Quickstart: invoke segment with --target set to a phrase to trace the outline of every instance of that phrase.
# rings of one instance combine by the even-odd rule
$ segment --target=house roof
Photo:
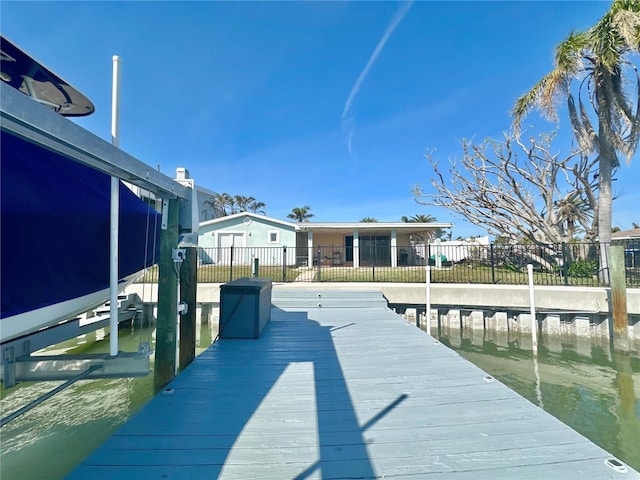
[[[316,222],[304,222],[295,224],[298,231],[333,231],[352,232],[355,230],[367,232],[384,231],[396,230],[405,233],[416,233],[439,229],[450,228],[454,226],[454,223],[434,222],[425,223],[411,222]]]
[[[611,236],[612,240],[638,239],[640,239],[640,228],[636,228],[634,229],[626,230],[613,233]]]
[[[250,212],[241,212],[239,213],[220,217],[210,220],[203,222],[201,222],[200,227],[205,227],[213,225],[220,223],[227,222],[231,220],[242,219],[247,219],[256,220],[264,223],[264,222],[277,224],[292,229],[296,227],[296,224],[276,219],[263,215],[257,214]]]
[[[299,223],[289,222],[249,212],[242,212],[236,214],[220,217],[200,223],[200,227],[205,227],[232,220],[244,218],[254,219],[263,222],[278,224],[284,227],[295,228],[296,231],[314,231],[351,232],[357,230],[360,232],[377,232],[394,230],[406,233],[417,233],[439,229],[452,228],[454,223],[438,222],[421,223],[417,222],[303,222]]]

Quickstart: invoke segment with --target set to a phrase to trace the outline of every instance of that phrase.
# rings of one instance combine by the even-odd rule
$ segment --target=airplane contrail
[[[348,150],[351,155],[352,148],[353,128],[353,121],[354,117],[351,113],[351,106],[365,78],[381,52],[390,36],[407,13],[413,3],[413,0],[403,4],[399,11],[395,14],[391,22],[387,28],[384,34],[376,46],[367,63],[359,75],[351,90],[347,99],[341,116],[343,132],[345,133]]]

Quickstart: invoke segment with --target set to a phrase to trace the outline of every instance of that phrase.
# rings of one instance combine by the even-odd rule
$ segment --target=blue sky
[[[7,37],[91,98],[96,106],[95,115],[74,121],[102,138],[110,140],[111,59],[114,54],[122,58],[121,149],[173,177],[177,167],[185,166],[197,183],[213,191],[253,196],[267,204],[266,215],[284,220],[292,208],[309,205],[316,221],[356,221],[369,216],[385,221],[398,221],[402,215],[428,214],[456,224],[452,237],[486,233],[447,211],[417,204],[409,190],[418,182],[427,188],[433,172],[423,153],[433,148],[442,162],[459,155],[462,138],[500,137],[511,124],[509,112],[515,100],[553,67],[553,47],[573,29],[583,29],[595,23],[611,4],[599,1],[479,2],[32,2],[3,0],[0,7],[0,30]],[[622,195],[614,204],[613,223],[625,230],[640,219],[640,193],[636,187],[640,174],[640,160],[619,168],[615,191]],[[527,119],[541,131],[555,129],[534,114]],[[569,138],[568,120],[561,116],[558,136]]]

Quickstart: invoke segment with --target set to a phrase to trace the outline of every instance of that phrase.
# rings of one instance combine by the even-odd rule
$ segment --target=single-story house
[[[637,268],[640,264],[640,228],[636,228],[628,230],[620,231],[611,234],[612,243],[617,244],[623,243],[625,246],[625,263],[627,267]]]
[[[253,258],[258,258],[261,264],[282,264],[283,257],[286,265],[295,265],[296,230],[295,224],[248,212],[241,213],[220,217],[200,223],[197,246],[201,247],[199,260],[201,264],[231,264],[250,264]]]
[[[244,212],[201,222],[199,230],[199,246],[203,248],[200,259],[201,263],[231,263],[231,250],[234,251],[233,263],[250,263],[252,258],[259,258],[261,264],[282,264],[282,259],[289,266],[311,266],[319,264],[330,266],[392,266],[425,265],[424,240],[419,240],[421,234],[424,239],[426,232],[453,227],[453,223],[353,222],[312,222],[292,223],[248,212]]]

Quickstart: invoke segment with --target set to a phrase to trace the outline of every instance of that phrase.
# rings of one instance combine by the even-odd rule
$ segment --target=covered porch
[[[347,223],[302,223],[297,225],[297,265],[302,266],[330,266],[357,267],[380,266],[391,267],[424,265],[426,261],[426,245],[434,231],[450,228],[454,225],[450,223],[351,222]]]

